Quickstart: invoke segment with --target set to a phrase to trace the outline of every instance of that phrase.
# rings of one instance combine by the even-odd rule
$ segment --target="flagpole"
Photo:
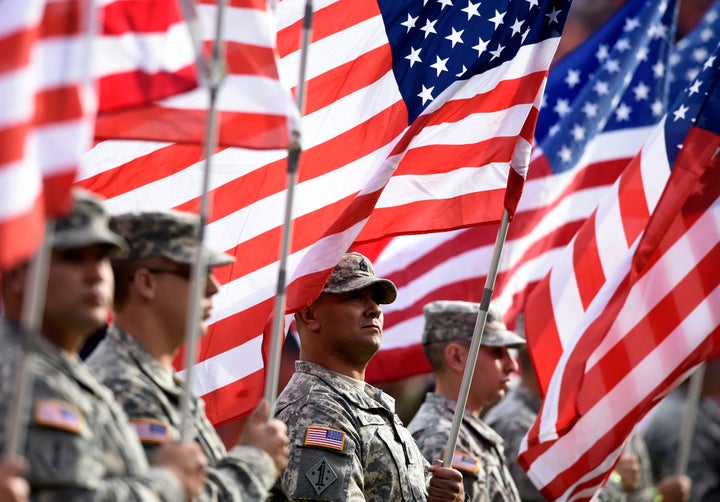
[[[699,402],[701,397],[706,364],[702,363],[690,377],[687,394],[686,407],[686,412],[683,419],[681,435],[675,472],[678,476],[686,474],[695,425]]]
[[[442,464],[446,467],[451,467],[457,443],[458,436],[465,409],[477,359],[488,312],[499,267],[499,262],[506,239],[510,218],[508,211],[504,210],[502,216],[494,249],[489,271],[487,276],[478,314],[475,325],[471,344],[456,405],[451,429],[445,451],[445,457]]]
[[[180,405],[181,420],[180,431],[180,441],[187,441],[191,439],[190,399],[193,376],[193,370],[196,360],[198,331],[201,319],[200,304],[206,288],[208,266],[206,254],[202,252],[205,235],[205,228],[208,217],[210,202],[209,187],[212,158],[218,143],[218,126],[217,99],[219,90],[226,74],[222,38],[222,31],[226,0],[218,0],[215,36],[212,55],[209,61],[205,61],[200,52],[196,54],[199,66],[204,70],[209,92],[209,101],[205,143],[205,158],[199,216],[199,229],[197,239],[198,243],[191,272],[185,343],[186,348],[184,365],[185,375]],[[185,5],[184,13],[191,12]]]
[[[26,411],[26,403],[32,383],[32,373],[27,369],[29,356],[28,337],[30,333],[40,332],[43,314],[54,227],[54,220],[45,220],[43,241],[34,257],[30,262],[26,279],[25,288],[26,293],[23,299],[20,322],[24,331],[21,335],[21,351],[19,357],[13,397],[13,407],[6,420],[6,440],[3,455],[6,460],[14,459],[20,452],[24,441],[25,426],[23,416]]]
[[[266,374],[264,398],[268,400],[271,410],[276,398],[279,381],[281,350],[284,339],[284,315],[286,304],[287,264],[292,234],[292,213],[295,187],[301,149],[301,130],[300,123],[305,106],[306,88],[306,74],[308,51],[311,38],[313,9],[312,0],[306,0],[301,43],[299,75],[296,99],[300,117],[297,128],[292,133],[291,143],[288,149],[287,180],[286,199],[283,228],[280,250],[279,268],[273,319],[270,351]]]

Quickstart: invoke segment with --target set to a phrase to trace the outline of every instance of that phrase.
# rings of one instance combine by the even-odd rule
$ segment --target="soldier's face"
[[[113,275],[110,264],[108,247],[103,245],[95,245],[82,248],[67,250],[54,250],[49,269],[43,324],[43,333],[52,339],[53,335],[68,336],[82,340],[107,322],[112,305]]]
[[[181,343],[185,340],[186,322],[188,311],[192,269],[189,265],[173,262],[169,260],[163,260],[159,266],[147,268],[154,275],[155,299],[154,307],[165,321],[164,326],[171,337]],[[199,299],[200,316],[199,327],[201,334],[205,333],[207,329],[206,321],[210,316],[212,308],[212,298],[219,290],[219,283],[210,270],[206,277],[204,295]]]
[[[380,348],[384,319],[383,314],[377,299],[377,292],[371,287],[356,291],[339,294],[322,294],[316,303],[316,314],[322,331],[327,338],[326,342],[331,343],[340,350],[360,351],[371,356]]]
[[[517,364],[508,351],[507,347],[495,347],[481,346],[479,351],[472,382],[471,393],[479,406],[487,406],[500,400],[505,394],[509,387],[511,375],[518,369]]]

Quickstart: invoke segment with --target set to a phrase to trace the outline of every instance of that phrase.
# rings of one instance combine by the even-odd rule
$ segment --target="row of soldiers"
[[[466,302],[434,302],[426,306],[423,348],[435,375],[435,387],[406,429],[398,417],[393,397],[365,382],[365,368],[380,347],[383,325],[382,305],[394,302],[398,292],[391,280],[377,277],[369,260],[359,253],[344,254],[317,299],[294,314],[301,346],[296,371],[276,401],[272,419],[266,401],[247,419],[238,442],[228,450],[206,417],[202,400],[189,393],[189,434],[181,443],[183,384],[171,365],[185,339],[191,270],[198,248],[198,217],[180,212],[145,212],[108,216],[99,198],[77,190],[72,214],[56,223],[41,333],[25,332],[19,323],[26,286],[27,264],[2,272],[5,313],[0,330],[2,347],[0,416],[4,421],[16,415],[22,419],[24,464],[8,460],[0,471],[0,499],[77,500],[444,500],[522,500],[526,484],[506,458],[501,437],[480,418],[485,409],[503,398],[518,367],[509,350],[523,348],[525,339],[506,328],[498,311],[490,307],[451,467],[442,465],[458,394],[480,305]],[[208,272],[199,329],[204,330],[218,286],[212,269],[233,262],[233,257],[202,246]],[[23,362],[31,379],[25,409],[15,410],[17,373]],[[112,322],[104,338],[84,363],[78,353],[89,336],[105,324],[112,311]],[[605,488],[605,500],[646,500],[626,497],[624,488],[613,494]],[[512,421],[501,418],[499,405],[490,410],[498,429]],[[683,479],[676,488],[686,499],[688,484]],[[628,468],[627,487],[631,486],[633,469]]]

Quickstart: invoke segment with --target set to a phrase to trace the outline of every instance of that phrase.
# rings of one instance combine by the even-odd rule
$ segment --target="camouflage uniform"
[[[479,418],[465,410],[459,431],[452,466],[462,472],[466,496],[473,501],[520,501],[519,496],[507,466],[504,456],[502,439]],[[478,303],[459,301],[434,301],[424,307],[425,324],[422,341],[426,351],[442,350],[447,342],[472,339],[480,307]],[[443,458],[451,429],[457,401],[436,393],[428,393],[422,405],[408,427],[423,453],[428,460]],[[507,329],[499,312],[492,305],[488,310],[481,342],[482,346],[503,347],[517,347],[525,344],[525,339]],[[431,344],[443,344],[435,349]]]
[[[15,368],[23,351],[20,336],[26,336],[27,352],[26,365],[31,385],[24,417],[28,417],[29,424],[25,424],[26,446],[23,454],[27,459],[30,467],[28,477],[33,496],[42,500],[70,501],[74,500],[181,501],[185,499],[185,490],[170,472],[163,468],[154,468],[149,466],[136,436],[109,390],[100,384],[82,363],[65,354],[50,342],[36,335],[20,334],[20,329],[4,321],[0,327],[0,343],[3,347],[2,358],[3,378],[7,368]],[[14,403],[14,375],[8,380],[3,379],[0,396],[0,419],[5,423]],[[5,441],[4,433],[0,441],[3,448]]]
[[[513,482],[504,457],[503,442],[499,435],[482,421],[469,412],[465,411],[458,435],[456,451],[452,466],[463,473],[464,489],[470,501],[519,501],[520,497]],[[456,402],[436,393],[428,393],[424,402],[408,426],[409,429],[427,460],[443,459],[452,425]]]
[[[693,436],[690,446],[688,464],[686,473],[692,481],[690,496],[690,502],[708,502],[720,500],[720,404],[717,399],[706,396],[699,401]],[[680,437],[687,408],[687,388],[683,386],[670,393],[657,407],[644,435],[656,480],[674,474],[677,460],[677,453],[680,449]]]
[[[503,399],[489,410],[483,420],[502,437],[505,445],[505,455],[509,470],[518,490],[519,495],[524,502],[539,501],[546,500],[539,492],[524,470],[517,462],[518,452],[521,441],[534,422],[541,406],[541,399],[527,390],[525,386],[519,384],[511,389]]]
[[[102,382],[110,388],[136,428],[149,459],[160,444],[166,441],[179,440],[179,431],[181,423],[180,402],[183,390],[181,381],[175,372],[163,367],[133,336],[112,325],[107,336],[95,350],[88,360],[88,364]],[[268,454],[258,448],[250,446],[237,446],[228,453],[212,425],[206,417],[203,401],[193,395],[190,400],[190,438],[200,444],[210,464],[200,500],[238,501],[243,500],[264,500],[276,478],[274,463]]]
[[[111,326],[110,331],[88,359],[88,363],[105,385],[112,389],[136,429],[149,459],[160,445],[167,441],[178,441],[181,422],[180,402],[184,392],[181,381],[174,370],[163,367],[143,346],[135,337],[116,326]],[[196,441],[202,448],[210,464],[199,500],[214,501],[265,500],[276,478],[276,469],[272,458],[264,451],[253,446],[238,445],[228,452],[214,428],[206,417],[204,402],[195,395],[190,395],[190,439]],[[186,265],[193,263],[198,245],[199,220],[196,215],[174,211],[123,213],[110,219],[110,227],[127,240],[129,250],[118,260],[138,260],[161,257]],[[210,267],[231,263],[235,258],[203,246],[206,264]]]
[[[394,400],[380,390],[368,384],[330,371],[319,365],[305,361],[297,361],[295,373],[275,403],[275,417],[287,422],[290,441],[289,463],[274,490],[273,500],[316,500],[337,501],[360,500],[387,501],[420,501],[426,499],[426,488],[429,476],[426,470],[428,464],[410,435],[394,412]]]
[[[185,490],[176,477],[167,469],[150,467],[137,437],[123,412],[116,403],[110,391],[98,381],[78,359],[67,354],[42,336],[23,334],[6,320],[1,327],[2,365],[16,364],[18,355],[26,351],[30,386],[27,398],[27,422],[24,455],[29,465],[28,479],[33,499],[66,501],[83,500],[123,501],[185,500]],[[124,247],[124,241],[107,229],[107,216],[99,199],[85,192],[75,191],[75,207],[70,215],[56,223],[54,249],[71,249],[97,244]],[[3,384],[0,399],[3,424],[14,403],[13,386]],[[20,337],[25,335],[25,350]]]

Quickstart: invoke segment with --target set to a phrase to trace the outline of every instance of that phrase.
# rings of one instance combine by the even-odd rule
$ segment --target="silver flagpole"
[[[21,353],[19,357],[13,397],[13,410],[6,419],[6,440],[3,454],[5,459],[9,460],[19,455],[24,447],[25,426],[24,419],[29,392],[32,386],[32,374],[28,369],[28,359],[32,356],[28,352],[28,333],[39,333],[41,328],[54,229],[54,220],[48,219],[45,224],[43,240],[36,254],[29,265],[25,288],[26,294],[23,300],[20,323],[26,332],[21,333]]]
[[[701,396],[706,364],[702,363],[690,377],[687,393],[686,404],[686,412],[683,421],[678,454],[676,465],[675,474],[680,475],[686,474],[698,408]]]
[[[474,329],[472,340],[454,413],[453,421],[445,451],[445,457],[442,464],[446,467],[451,467],[460,428],[477,359],[489,307],[493,292],[502,251],[506,238],[510,220],[508,211],[504,209],[501,221],[485,286],[480,304],[480,308]]]
[[[284,315],[286,304],[287,263],[292,235],[292,214],[294,194],[301,148],[301,137],[300,122],[298,128],[292,132],[291,144],[288,149],[287,186],[287,192],[279,262],[279,268],[273,319],[270,351],[266,374],[264,398],[268,400],[271,410],[277,395],[282,344],[284,340]],[[307,0],[305,6],[305,12],[302,32],[299,77],[296,98],[301,122],[305,104],[306,90],[306,72],[308,52],[312,30],[313,5],[311,0]]]
[[[187,441],[191,439],[190,399],[193,376],[193,369],[196,359],[198,330],[201,317],[200,308],[200,301],[205,292],[208,268],[207,257],[202,251],[210,204],[209,186],[212,158],[218,144],[217,103],[218,93],[226,73],[222,40],[223,22],[226,4],[225,0],[218,0],[214,46],[211,59],[205,62],[200,52],[197,53],[198,66],[204,70],[209,92],[209,102],[205,144],[205,159],[201,200],[199,212],[199,220],[198,247],[191,270],[191,276],[189,306],[186,325],[185,377],[183,385],[184,389],[180,404],[181,416],[180,437],[181,441]],[[187,4],[190,0],[183,0],[183,13],[195,12]],[[190,27],[194,26],[195,19],[186,19]],[[196,50],[200,49],[198,43]]]

